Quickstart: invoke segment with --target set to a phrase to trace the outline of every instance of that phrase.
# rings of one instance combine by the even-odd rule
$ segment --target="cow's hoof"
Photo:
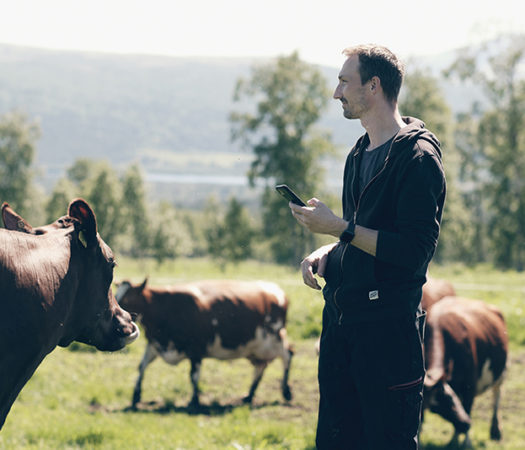
[[[134,394],[132,398],[132,408],[136,409],[136,405],[141,401],[141,395],[139,394]]]
[[[498,428],[491,428],[490,433],[490,439],[494,441],[499,441],[502,439],[502,435],[500,429]]]
[[[283,396],[286,401],[291,401],[292,399],[292,393],[289,387],[287,385],[283,390]]]
[[[252,404],[253,398],[253,396],[248,396],[250,395],[243,397],[242,402],[245,404]]]
[[[199,400],[194,398],[195,399],[192,399],[188,405],[188,410],[195,411],[199,410],[201,407]]]

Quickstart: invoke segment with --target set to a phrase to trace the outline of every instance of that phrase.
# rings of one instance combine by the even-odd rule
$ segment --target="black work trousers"
[[[360,323],[339,323],[328,310],[331,305],[326,305],[323,314],[323,328],[320,346],[318,376],[320,392],[320,399],[316,443],[319,450],[353,449],[358,450],[410,450],[418,448],[417,436],[421,418],[424,367],[422,343],[424,315],[417,314]]]

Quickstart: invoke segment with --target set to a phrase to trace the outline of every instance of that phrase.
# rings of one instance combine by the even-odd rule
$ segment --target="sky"
[[[0,43],[56,49],[77,50],[131,54],[152,54],[182,56],[241,57],[271,57],[288,54],[297,49],[301,58],[312,63],[338,67],[343,61],[342,48],[359,43],[375,43],[384,45],[403,58],[437,54],[476,43],[504,32],[525,32],[525,15],[520,7],[521,0],[421,0],[408,2],[387,0],[356,1],[325,0],[28,0],[0,0]]]

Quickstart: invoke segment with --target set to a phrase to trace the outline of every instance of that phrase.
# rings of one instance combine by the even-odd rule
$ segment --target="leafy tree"
[[[0,117],[0,200],[9,202],[18,212],[24,215],[29,209],[32,180],[33,173],[31,167],[35,153],[35,144],[40,134],[40,130],[37,124],[29,120],[24,114],[17,112],[11,112]]]
[[[458,184],[459,157],[454,144],[454,128],[451,111],[446,101],[439,84],[439,80],[429,72],[421,69],[415,69],[406,75],[400,102],[400,110],[402,114],[416,117],[424,121],[428,129],[436,134],[441,143],[441,147],[447,180],[447,197],[442,220],[439,245],[435,257],[435,261],[442,262],[446,260],[471,260],[475,258],[471,254],[476,251],[473,245],[473,235],[471,227],[471,213],[465,206],[465,200]]]
[[[207,215],[211,218],[206,231],[206,235],[208,243],[208,253],[225,264],[229,262],[236,263],[251,257],[253,253],[252,242],[255,235],[255,231],[248,212],[238,200],[232,197],[229,202],[227,209],[223,218],[211,212],[219,210],[213,206],[217,204],[212,198],[207,205]]]
[[[471,160],[480,168],[486,169],[481,174],[478,189],[488,201],[488,233],[491,239],[491,249],[496,263],[502,267],[523,270],[525,262],[525,185],[523,181],[525,174],[525,81],[520,71],[525,54],[525,35],[506,36],[473,53],[468,51],[460,56],[448,71],[448,75],[455,74],[464,79],[472,80],[484,89],[488,106],[477,118],[472,117],[477,123],[476,135],[477,153],[469,155]]]
[[[114,170],[109,164],[101,163],[93,174],[86,182],[85,186],[86,198],[96,212],[98,229],[101,235],[108,244],[112,245],[115,241],[118,235],[122,232],[124,225],[120,212],[120,208],[122,196],[122,187]]]
[[[123,190],[121,209],[120,213],[123,215],[125,228],[131,231],[131,243],[129,250],[132,256],[136,257],[145,255],[150,247],[150,227],[146,204],[145,191],[142,175],[138,165],[131,165],[124,174],[122,182]]]
[[[77,188],[68,178],[61,178],[55,185],[51,194],[46,204],[45,210],[47,219],[46,223],[50,223],[54,221],[59,217],[66,214],[67,208],[72,199],[78,196],[76,192]]]
[[[192,254],[193,246],[191,235],[187,229],[184,220],[179,217],[175,208],[167,202],[161,201],[158,206],[154,216],[155,220],[152,226],[152,243],[151,248],[153,256],[159,265],[167,259],[174,258],[180,256],[187,256]]]
[[[451,212],[455,218],[463,217],[469,220],[467,224],[454,230],[456,236],[460,239],[465,235],[469,235],[464,240],[465,244],[457,247],[458,251],[462,253],[461,260],[467,263],[487,262],[490,256],[488,250],[489,244],[488,239],[487,212],[490,207],[484,192],[484,183],[488,173],[485,160],[480,151],[480,146],[478,142],[477,123],[478,112],[475,104],[470,112],[458,114],[456,118],[455,137],[455,144],[459,158],[457,175],[458,183],[462,187],[461,191],[463,206]]]
[[[243,147],[253,151],[255,156],[248,174],[250,184],[254,185],[257,180],[263,180],[266,184],[262,200],[263,232],[271,241],[274,256],[278,262],[296,263],[314,246],[315,236],[300,227],[292,217],[286,202],[274,191],[275,183],[287,183],[306,198],[320,191],[323,172],[319,161],[321,156],[333,151],[329,136],[313,129],[330,97],[325,80],[318,69],[300,60],[298,53],[294,52],[289,56],[280,57],[273,63],[253,68],[251,78],[238,80],[234,94],[235,101],[255,104],[255,112],[233,112],[230,116],[232,127],[232,139],[240,141]]]
[[[47,212],[49,216],[56,213],[59,208],[57,205],[71,192],[75,192],[75,196],[83,197],[88,201],[96,214],[98,230],[108,245],[114,245],[118,236],[122,234],[124,225],[120,210],[122,199],[122,186],[117,174],[108,162],[85,159],[78,159],[66,172],[67,179],[59,181],[48,203]]]

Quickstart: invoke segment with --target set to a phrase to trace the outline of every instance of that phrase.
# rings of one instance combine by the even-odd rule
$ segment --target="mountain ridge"
[[[249,77],[253,65],[268,63],[268,58],[233,58],[175,57],[156,55],[127,55],[108,53],[52,50],[0,44],[0,115],[13,110],[18,110],[39,121],[42,133],[37,145],[36,163],[45,172],[55,175],[81,157],[108,159],[114,165],[121,166],[135,161],[141,163],[146,171],[159,169],[187,171],[187,167],[169,163],[169,157],[159,160],[155,158],[163,154],[203,154],[202,162],[205,167],[207,157],[229,153],[245,154],[237,144],[230,141],[229,113],[240,106],[233,103],[233,90],[238,77]],[[339,102],[331,101],[317,126],[331,131],[335,145],[348,148],[363,131],[358,121],[343,121]],[[330,87],[335,87],[339,68],[318,66]],[[447,101],[457,101],[458,94],[444,92]],[[420,57],[415,63],[427,66],[429,62]],[[210,171],[217,170],[215,161],[210,167]],[[447,61],[447,55],[435,60]],[[440,67],[433,67],[434,74]]]

